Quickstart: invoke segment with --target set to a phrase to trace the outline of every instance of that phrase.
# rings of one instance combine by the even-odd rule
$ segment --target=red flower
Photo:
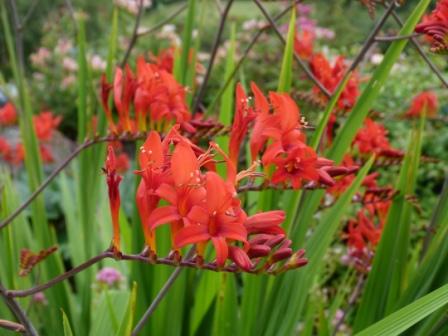
[[[50,148],[42,144],[40,144],[39,147],[39,149],[42,161],[45,163],[52,163],[54,160],[54,158],[50,149]]]
[[[229,147],[229,155],[230,159],[236,167],[238,164],[238,159],[240,148],[246,134],[247,134],[250,122],[255,118],[255,116],[252,109],[248,107],[248,100],[243,88],[239,82],[236,87],[235,110],[235,115],[230,134]]]
[[[104,170],[106,174],[106,179],[108,187],[108,191],[113,230],[112,250],[116,255],[120,255],[120,234],[119,217],[120,203],[119,184],[122,180],[121,176],[117,175],[116,159],[114,151],[112,147],[113,146],[109,146]]]
[[[17,121],[17,114],[16,110],[14,106],[11,102],[7,102],[4,106],[0,108],[0,125],[5,126],[14,125]]]
[[[113,86],[109,85],[103,75],[101,82],[101,99],[111,131],[116,132],[130,131],[133,132],[137,130],[156,129],[160,131],[166,131],[168,127],[176,123],[180,124],[184,129],[190,132],[194,132],[195,128],[189,123],[191,116],[186,103],[186,96],[184,87],[177,83],[172,74],[154,64],[147,63],[142,56],[137,59],[137,67],[135,77],[128,65],[126,66],[124,75],[122,69],[117,68],[115,75]],[[111,109],[108,103],[110,93],[113,87],[114,102],[118,115],[118,125],[114,122]],[[135,112],[131,114],[132,109]]]
[[[344,76],[347,69],[344,58],[340,56],[337,58],[333,66],[328,61],[323,54],[319,53],[312,56],[310,63],[311,70],[316,77],[329,92],[333,93]],[[359,95],[359,79],[357,74],[353,73],[340,96],[338,102],[338,109],[348,111],[353,107]],[[315,86],[313,89],[314,94],[319,97],[325,102],[327,99],[322,94],[319,88]]]
[[[160,51],[158,55],[157,56],[153,55],[150,56],[151,61],[161,69],[165,70],[169,73],[173,73],[174,61],[174,53],[175,49],[176,48],[172,47]]]
[[[305,60],[309,60],[312,56],[314,47],[315,34],[312,32],[308,30],[304,30],[301,34],[297,32],[296,32],[295,36],[294,45],[294,50],[297,55],[301,58]]]
[[[206,189],[207,193],[206,200],[206,207],[194,207],[194,213],[190,214],[191,224],[184,227],[175,235],[175,245],[178,249],[188,244],[199,243],[204,243],[211,240],[216,250],[216,261],[219,266],[223,266],[229,254],[228,241],[238,241],[246,243],[247,232],[241,220],[235,214],[231,206],[233,197],[229,192],[225,183],[215,172],[208,172],[206,175]]]
[[[155,237],[153,231],[150,227],[149,218],[152,212],[156,209],[160,199],[158,195],[155,193],[156,189],[160,186],[163,181],[164,173],[162,168],[164,163],[165,155],[162,142],[158,133],[154,131],[152,131],[143,145],[140,149],[139,156],[139,161],[141,170],[136,172],[143,177],[138,187],[136,198],[137,207],[138,209],[147,246],[152,250],[155,251]]]
[[[376,122],[369,118],[367,118],[364,123],[364,127],[359,130],[353,142],[353,146],[357,147],[361,154],[366,154],[370,155],[373,153],[380,155],[394,157],[398,157],[402,156],[402,153],[392,148],[387,138],[388,133],[384,126]]]
[[[7,156],[10,150],[10,146],[6,139],[4,137],[0,137],[0,155],[4,157]]]
[[[151,214],[148,220],[148,224],[151,230],[153,230],[160,225],[170,223],[173,237],[185,225],[189,225],[196,220],[190,216],[196,216],[197,206],[203,206],[205,201],[205,190],[202,185],[202,177],[199,169],[200,165],[196,156],[189,144],[184,141],[180,141],[176,146],[171,158],[171,164],[170,169],[172,181],[167,181],[163,183],[157,188],[156,193],[159,197],[167,201],[170,205],[157,208]]]
[[[304,179],[310,181],[317,181],[319,177],[316,167],[317,163],[317,155],[311,148],[304,145],[298,145],[287,152],[282,153],[281,155],[277,155],[271,162],[275,164],[277,167],[272,177],[272,183],[276,184],[290,182],[295,189],[300,188]]]
[[[6,154],[5,152],[4,160],[12,164],[17,166],[21,164],[24,161],[25,157],[25,148],[23,144],[21,143],[17,143],[14,148],[10,146],[9,150]]]
[[[49,111],[45,111],[36,116],[33,116],[33,122],[37,138],[42,141],[47,141],[51,140],[54,131],[59,125],[62,120],[62,116],[55,116]]]
[[[429,91],[425,91],[414,97],[410,107],[406,113],[405,116],[410,118],[415,117],[419,117],[424,111],[427,117],[433,117],[436,115],[438,108],[438,101],[437,97],[433,92]]]
[[[448,48],[448,0],[440,0],[435,8],[430,15],[425,16],[422,23],[418,24],[414,30],[418,33],[423,33],[429,38],[432,45],[431,47],[431,51],[439,53],[446,53]]]

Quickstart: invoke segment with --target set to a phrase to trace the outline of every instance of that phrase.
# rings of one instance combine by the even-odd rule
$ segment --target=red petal
[[[221,177],[217,174],[213,172],[207,172],[206,177],[207,203],[208,209],[210,214],[216,212],[220,213],[228,209],[231,204],[232,198],[225,183]]]
[[[166,183],[162,183],[156,191],[156,194],[160,197],[167,201],[171,204],[177,204],[178,196],[177,198],[177,193],[174,187]]]
[[[142,147],[140,148],[139,161],[141,168],[144,169],[150,165],[155,168],[159,168],[163,164],[164,158],[162,144],[159,134],[155,131],[151,131]]]
[[[218,266],[223,266],[228,256],[228,247],[227,243],[225,239],[221,237],[212,237],[212,242],[215,248],[216,252],[216,261]]]
[[[209,214],[205,208],[198,206],[193,206],[189,212],[187,216],[191,223],[194,224],[202,224],[204,225],[208,223],[209,218]]]
[[[151,229],[155,229],[156,227],[161,225],[167,223],[181,219],[181,217],[178,213],[176,207],[172,206],[165,206],[156,209],[153,211],[148,219],[148,225],[149,225]]]
[[[256,111],[257,112],[264,114],[268,114],[269,112],[269,105],[268,101],[262,92],[254,82],[251,82],[251,88],[254,95],[254,100]]]
[[[176,235],[174,241],[174,245],[176,248],[180,248],[184,246],[189,244],[203,242],[207,241],[211,238],[208,232],[207,226],[197,225],[192,225],[182,228]]]
[[[177,144],[172,156],[171,161],[171,170],[176,186],[180,186],[188,184],[199,170],[198,162],[196,157],[190,145],[184,141],[182,141]]]

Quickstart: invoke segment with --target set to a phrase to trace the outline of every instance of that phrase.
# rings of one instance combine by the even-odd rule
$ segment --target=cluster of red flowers
[[[433,92],[429,91],[424,91],[414,97],[409,108],[406,113],[404,117],[413,118],[420,117],[424,113],[428,117],[435,117],[437,113],[438,109],[438,98]]]
[[[38,114],[40,115],[33,116],[33,122],[37,138],[40,142],[39,145],[39,149],[42,160],[45,163],[52,163],[54,160],[49,144],[53,136],[54,131],[59,125],[61,121],[61,116],[55,117],[51,112],[45,111]],[[20,165],[23,161],[25,157],[25,149],[22,143],[16,143],[15,145],[11,145],[6,138],[0,136],[0,157],[4,160],[14,165]],[[6,127],[13,126],[17,123],[17,115],[16,110],[13,104],[9,102],[0,109],[0,126]]]
[[[310,68],[315,76],[329,92],[333,93],[344,76],[347,69],[344,58],[342,56],[338,56],[333,66],[324,55],[320,53],[312,55],[310,62]],[[338,109],[342,111],[349,111],[354,105],[359,95],[359,78],[357,74],[353,73],[347,83],[339,98],[337,105]],[[325,102],[327,98],[323,96],[319,88],[316,85],[313,89],[314,94]]]
[[[268,187],[273,184],[286,188],[300,188],[304,181],[320,186],[330,186],[334,184],[333,176],[353,173],[353,167],[335,167],[330,160],[320,157],[305,142],[306,138],[301,129],[299,108],[287,94],[271,92],[268,100],[256,85],[252,83],[253,100],[248,99],[241,85],[237,85],[234,123],[231,127],[228,154],[212,141],[207,151],[202,149],[180,133],[181,125],[176,125],[162,138],[161,132],[151,131],[139,152],[140,169],[136,173],[142,177],[136,193],[136,201],[150,258],[156,257],[156,247],[155,230],[161,225],[170,224],[172,238],[172,258],[180,258],[180,249],[195,243],[198,260],[202,260],[208,242],[212,243],[216,252],[216,266],[223,267],[229,258],[238,268],[248,271],[274,269],[281,271],[301,266],[306,262],[302,257],[303,251],[293,252],[281,226],[286,214],[280,210],[264,212],[248,217],[238,198],[239,183],[249,177],[248,185],[253,185],[255,177],[265,176],[262,186]],[[117,171],[115,154],[110,148],[106,167],[115,236],[113,245],[114,251],[119,251],[118,209],[119,205]],[[238,172],[238,160],[241,147],[248,134],[251,156],[254,163],[249,169]],[[224,159],[227,174],[225,179],[217,173],[217,154]],[[260,173],[257,169],[259,156],[266,174]],[[261,265],[261,257],[266,262]],[[280,266],[279,261],[284,261]]]
[[[416,26],[415,31],[418,33],[422,33],[426,35],[431,44],[431,51],[438,53],[446,53],[448,50],[448,0],[440,0],[437,4],[436,8],[428,15],[424,17],[421,23]]]
[[[382,156],[392,158],[399,158],[403,156],[403,152],[392,148],[387,137],[388,132],[385,127],[381,124],[375,121],[370,118],[366,118],[364,122],[364,127],[359,130],[353,142],[353,147],[358,151],[360,155],[369,155],[375,154],[378,156]]]
[[[150,129],[166,132],[173,124],[180,124],[183,129],[190,132],[194,132],[194,127],[189,123],[191,116],[185,101],[186,91],[165,68],[145,61],[143,57],[138,57],[135,75],[127,64],[124,69],[116,68],[113,84],[108,83],[104,74],[101,83],[101,100],[109,125],[110,130],[115,133],[143,131]],[[113,110],[109,105],[109,97],[112,90],[114,106],[118,116],[118,121],[114,121]]]
[[[180,259],[180,249],[188,245],[195,244],[198,264],[202,263],[207,243],[211,242],[216,252],[216,265],[223,268],[227,260],[232,260],[241,270],[250,271],[261,264],[261,257],[266,257],[263,269],[277,267],[283,270],[299,267],[306,264],[302,250],[294,253],[290,247],[291,241],[287,240],[280,225],[285,218],[284,212],[279,210],[260,213],[249,217],[242,208],[236,190],[240,175],[236,173],[236,168],[228,157],[214,142],[208,150],[204,151],[179,133],[179,127],[175,125],[162,140],[158,132],[151,130],[147,139],[140,149],[139,156],[140,170],[136,172],[142,177],[136,195],[136,199],[150,259],[156,257],[155,231],[160,225],[169,224],[172,236],[172,258]],[[114,228],[113,249],[119,252],[119,235],[118,222],[119,200],[118,186],[120,179],[116,174],[114,150],[110,147],[106,165],[107,180]],[[226,157],[227,167],[227,178],[223,178],[216,173],[216,163],[213,158],[215,152]],[[279,261],[286,261],[280,267]],[[167,205],[159,206],[160,201]]]
[[[288,94],[269,92],[269,101],[256,85],[251,84],[254,95],[254,106],[250,107],[245,94],[241,86],[237,87],[237,98],[236,116],[231,133],[230,157],[236,162],[237,156],[234,154],[239,152],[240,145],[253,119],[253,128],[250,140],[251,159],[255,161],[262,152],[261,159],[267,178],[274,184],[283,184],[297,189],[301,187],[304,181],[330,186],[334,184],[332,176],[348,174],[349,170],[342,167],[334,167],[332,161],[318,156],[312,148],[306,145],[306,135],[301,129],[300,112],[298,107]]]

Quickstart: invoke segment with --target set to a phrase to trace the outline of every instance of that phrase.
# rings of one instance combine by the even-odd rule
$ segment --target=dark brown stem
[[[112,251],[108,250],[92,258],[62,274],[55,277],[47,282],[28,289],[20,290],[8,290],[4,289],[3,294],[7,298],[26,297],[45,290],[79,273],[104,259],[114,259],[117,261],[135,261],[155,265],[164,265],[183,268],[191,268],[219,272],[238,273],[242,271],[235,263],[222,267],[213,262],[198,262],[197,257],[192,257],[194,249],[192,248],[183,260],[179,260],[170,256],[166,257],[149,257],[145,254],[121,254],[118,256]],[[252,269],[244,271],[245,273],[256,274],[262,273],[271,275],[275,275],[275,272],[266,271],[263,267],[256,267]]]
[[[410,41],[420,55],[430,68],[433,72],[439,79],[446,88],[448,88],[448,83],[440,71],[437,67],[429,58],[426,54],[420,43],[418,42],[416,38],[412,37]],[[399,16],[395,11],[392,11],[392,16],[401,28],[405,25]]]
[[[250,183],[248,184],[237,187],[237,192],[239,193],[253,191],[261,191],[270,189],[273,190],[293,190],[295,189],[291,186],[279,185],[271,184],[267,184],[255,185]],[[309,182],[305,184],[304,184],[301,189],[310,190],[323,189],[326,187],[315,183],[316,182]]]
[[[215,38],[214,44],[212,50],[209,63],[205,74],[204,79],[200,87],[192,108],[192,112],[194,115],[197,111],[200,104],[210,77],[211,71],[213,67],[216,56],[219,46],[224,29],[225,23],[229,12],[234,0],[228,0],[227,4],[222,14],[217,34]]]
[[[173,20],[174,19],[179,15],[187,8],[188,8],[188,3],[185,3],[185,4],[181,6],[169,16],[165,19],[146,30],[141,32],[137,32],[137,36],[139,39],[139,37],[147,35],[161,28],[166,24]]]
[[[0,283],[0,294],[11,311],[17,319],[22,325],[25,330],[24,331],[26,335],[37,336],[38,334],[36,330],[27,316],[20,306],[13,297],[7,296],[7,290]]]
[[[80,145],[62,162],[60,164],[42,183],[19,207],[0,223],[0,230],[10,224],[21,212],[25,210],[38,195],[45,190],[48,185],[66,166],[82,152],[93,145],[104,142],[113,141],[126,141],[131,138],[113,136],[107,136],[88,140]],[[145,136],[138,136],[131,139],[133,140],[142,138]]]
[[[323,85],[313,74],[303,61],[294,53],[293,56],[296,61],[305,73],[308,78],[316,85],[325,96],[331,97],[331,94]],[[267,11],[260,1],[261,0],[253,0],[265,17],[269,22],[271,26],[274,30],[279,39],[283,45],[286,45],[286,41],[279,29],[274,20]]]
[[[414,38],[419,36],[419,34],[415,33],[414,34],[406,35],[388,36],[379,36],[375,37],[375,41],[380,42],[391,42],[399,40],[409,39]]]
[[[124,57],[121,63],[121,67],[125,67],[126,64],[128,60],[132,50],[136,43],[138,38],[138,31],[140,24],[141,19],[143,12],[143,0],[140,0],[138,10],[133,30],[132,36]]]
[[[383,14],[370,33],[357,56],[353,61],[347,71],[345,77],[341,81],[342,84],[346,76],[348,76],[352,71],[356,69],[359,64],[364,58],[364,57],[374,42],[377,35],[393,11],[396,5],[395,1],[393,1],[386,7],[386,11]]]
[[[114,254],[110,251],[106,251],[94,257],[64,273],[59,275],[45,283],[31,288],[26,290],[10,290],[6,291],[6,296],[11,298],[18,297],[26,297],[37,293],[45,290],[73,276],[88,268],[93,265],[106,258],[114,258]]]
[[[260,37],[260,36],[272,26],[269,24],[259,29],[257,33],[253,37],[249,44],[246,48],[242,56],[237,63],[225,83],[220,89],[218,93],[210,106],[211,111],[214,108],[224,92],[230,84],[238,71],[246,59],[249,53]],[[292,7],[303,0],[296,0],[275,17],[274,16],[274,21],[277,21],[290,11]]]

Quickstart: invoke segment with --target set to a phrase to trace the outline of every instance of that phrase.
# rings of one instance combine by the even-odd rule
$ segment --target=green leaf
[[[293,6],[291,10],[291,15],[285,49],[283,55],[282,65],[280,75],[279,82],[277,90],[279,92],[289,92],[291,88],[292,80],[292,75],[293,71],[292,66],[294,47],[295,27],[296,19],[295,6]]]
[[[131,295],[128,290],[122,290],[106,289],[106,288],[92,301],[91,318],[91,326],[88,335],[95,336],[106,336],[115,335],[118,331],[115,327],[113,321],[122,321],[125,317],[127,308],[127,304],[130,300]]]
[[[213,335],[220,336],[235,335],[237,332],[237,328],[238,312],[236,308],[238,306],[237,295],[237,289],[235,275],[231,273],[220,273],[220,289],[216,300],[215,307],[213,329]]]
[[[375,256],[372,269],[368,276],[362,300],[355,321],[355,330],[360,330],[383,317],[395,304],[402,290],[406,276],[407,254],[409,245],[411,206],[406,199],[406,195],[413,195],[420,155],[424,121],[422,120],[419,128],[411,136],[411,142],[401,169],[399,179],[396,187],[397,193],[392,203]]]
[[[216,296],[219,289],[220,283],[219,281],[220,275],[213,272],[200,272],[200,277],[196,288],[194,294],[194,304],[191,311],[190,316],[190,335],[195,335],[199,327],[205,316],[209,310]]]
[[[62,311],[63,324],[64,336],[73,336],[73,333],[71,328],[70,323],[64,311],[62,309],[61,313]]]
[[[128,303],[127,308],[121,323],[118,331],[115,336],[127,336],[131,335],[133,327],[133,323],[135,314],[136,299],[137,293],[137,283],[133,281],[133,284]]]
[[[187,85],[187,75],[190,49],[192,45],[192,38],[195,19],[196,4],[196,0],[188,0],[188,7],[186,19],[185,24],[183,29],[182,48],[179,62],[178,73],[175,73],[176,80],[183,85]]]
[[[417,323],[436,310],[448,304],[448,284],[437,289],[403,308],[391,314],[385,318],[366,329],[356,334],[356,336],[380,336],[385,335],[392,336],[399,335],[406,330]]]

